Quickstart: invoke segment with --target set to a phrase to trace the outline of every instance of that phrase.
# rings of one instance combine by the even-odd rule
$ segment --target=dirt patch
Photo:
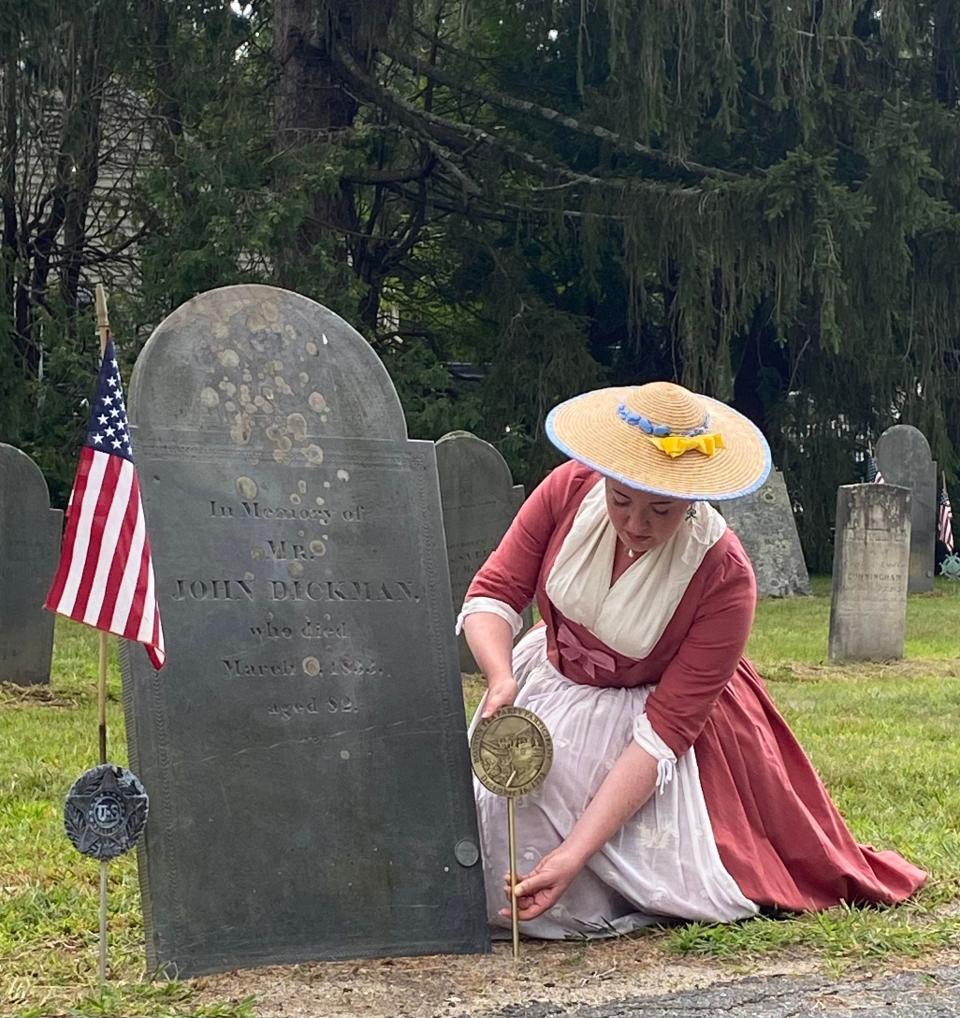
[[[438,956],[266,967],[194,980],[198,1003],[237,1001],[252,995],[256,998],[254,1013],[261,1018],[351,1018],[361,1015],[373,1018],[476,1018],[511,1005],[528,1005],[536,1002],[556,1005],[599,1004],[632,996],[653,995],[700,988],[744,975],[805,974],[820,970],[814,955],[734,966],[697,959],[666,957],[652,937],[640,939],[625,938],[587,943],[524,942],[519,963],[512,960],[509,943],[498,943],[488,956]]]
[[[57,690],[53,690],[50,685],[42,684],[24,686],[0,680],[0,707],[13,706],[40,706],[73,708],[79,706],[86,698],[82,693]]]

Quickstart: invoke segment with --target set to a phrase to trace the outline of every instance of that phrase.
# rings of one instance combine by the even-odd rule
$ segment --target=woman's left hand
[[[532,920],[554,906],[582,868],[582,863],[575,859],[561,847],[543,857],[531,872],[517,882],[516,895],[519,920]],[[505,892],[509,902],[511,894],[510,873],[505,875]],[[500,916],[510,919],[511,911],[509,907],[500,910]]]

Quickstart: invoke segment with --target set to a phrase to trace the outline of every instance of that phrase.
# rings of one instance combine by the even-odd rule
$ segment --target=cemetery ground
[[[960,958],[960,753],[956,752],[960,715],[960,662],[955,651],[960,588],[939,580],[934,593],[909,597],[906,657],[902,662],[837,666],[825,663],[829,606],[829,580],[814,577],[814,597],[762,602],[748,652],[860,841],[897,849],[930,872],[930,880],[914,901],[894,909],[835,909],[822,914],[786,919],[756,919],[729,926],[683,924],[609,941],[558,944],[526,943],[519,967],[501,943],[490,957],[397,958],[275,967],[177,982],[147,980],[143,973],[142,928],[134,853],[110,864],[110,986],[102,993],[96,988],[97,863],[76,853],[62,831],[62,799],[73,780],[96,761],[96,632],[58,619],[52,687],[0,686],[0,1015],[190,1015],[229,1018],[264,1015],[480,1015],[514,1003],[594,1004],[647,993],[659,994],[757,973],[818,973],[832,979],[851,972],[934,967]],[[115,647],[110,672],[110,760],[127,762]],[[465,698],[471,711],[482,689],[479,679],[466,679]]]

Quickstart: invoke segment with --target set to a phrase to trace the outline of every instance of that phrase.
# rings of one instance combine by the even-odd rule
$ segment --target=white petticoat
[[[555,907],[536,919],[521,923],[521,931],[530,936],[549,939],[614,935],[671,917],[707,921],[731,921],[757,914],[757,905],[745,898],[720,860],[701,788],[693,747],[678,760],[674,776],[588,862]],[[652,685],[627,689],[584,686],[567,680],[547,661],[545,628],[535,627],[514,648],[514,674],[521,688],[515,704],[537,713],[551,733],[554,749],[552,769],[541,788],[516,800],[517,867],[521,875],[529,872],[543,856],[560,845],[634,735],[634,719],[642,714]],[[492,794],[474,780],[490,924],[509,929],[509,922],[496,915],[506,904],[503,876],[509,869],[505,798]]]

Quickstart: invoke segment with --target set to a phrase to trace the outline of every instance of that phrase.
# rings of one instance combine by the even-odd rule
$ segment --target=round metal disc
[[[104,764],[85,772],[75,782],[67,796],[64,808],[64,823],[67,835],[76,848],[83,854],[103,860],[112,859],[126,852],[135,844],[146,822],[148,811],[148,797],[139,779],[130,771],[112,764]]]
[[[523,708],[509,706],[500,709],[494,715],[479,722],[471,739],[470,746],[473,769],[477,777],[484,786],[496,794],[507,796],[518,796],[531,792],[543,782],[551,766],[553,750],[551,737],[545,725],[537,715]]]
[[[960,579],[960,556],[954,554],[945,557],[942,562],[940,570],[942,575],[952,580],[956,580]]]

